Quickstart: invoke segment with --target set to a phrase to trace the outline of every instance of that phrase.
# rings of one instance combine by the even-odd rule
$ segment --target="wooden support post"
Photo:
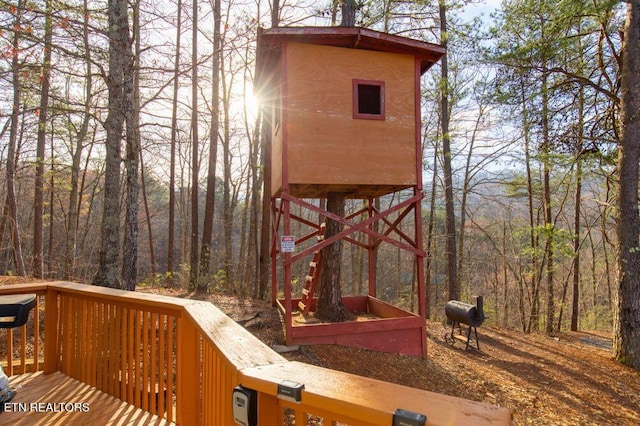
[[[415,254],[416,264],[417,294],[418,304],[418,313],[422,321],[421,335],[422,349],[423,356],[427,356],[427,348],[426,344],[427,340],[426,329],[426,297],[424,285],[424,262],[425,256],[421,254]],[[416,247],[423,254],[423,233],[421,207],[421,201],[416,201],[414,212],[415,241]],[[414,188],[414,196],[417,195],[421,192],[419,188]]]
[[[177,398],[177,423],[187,425],[197,425],[200,421],[200,366],[201,364],[199,340],[195,325],[191,322],[182,318],[178,318],[177,373],[177,389],[178,393]]]
[[[272,220],[270,225],[271,229],[271,234],[272,240],[270,246],[271,262],[270,266],[271,270],[271,283],[272,287],[271,294],[271,298],[272,306],[276,307],[278,289],[277,272],[277,253],[276,253],[278,233],[277,226],[277,219],[278,214],[276,208],[277,199],[273,197],[271,199],[271,216]]]
[[[57,371],[59,356],[59,344],[58,311],[58,291],[48,287],[45,302],[45,343],[44,360],[44,373],[49,374]]]
[[[258,426],[263,426],[282,425],[282,418],[277,417],[279,414],[278,401],[276,396],[270,395],[259,391],[258,396]]]
[[[368,293],[370,297],[376,297],[376,253],[375,238],[370,234],[367,235],[368,241],[368,282],[369,286]],[[369,197],[368,202],[368,219],[372,218],[374,215],[374,205],[373,207],[374,199],[371,197]],[[376,229],[375,221],[369,224],[370,231],[375,231]]]
[[[291,284],[292,276],[292,263],[291,259],[292,255],[290,252],[284,252],[281,246],[281,256],[283,260],[284,290],[285,304],[285,315],[286,341],[287,345],[293,345],[292,334],[292,288]],[[281,207],[283,210],[283,235],[291,236],[291,225],[290,204],[289,200],[283,198],[281,202]]]

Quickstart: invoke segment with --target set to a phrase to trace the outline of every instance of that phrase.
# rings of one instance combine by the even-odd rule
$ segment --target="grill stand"
[[[478,350],[480,350],[478,336],[477,331],[477,327],[473,326],[468,326],[466,330],[466,337],[463,333],[463,329],[459,321],[452,321],[452,328],[450,333],[446,333],[444,337],[446,343],[450,345],[455,345],[456,340],[460,340],[466,344],[465,351],[468,350],[471,339],[471,335],[472,329],[474,333],[476,345]],[[458,330],[458,334],[455,334],[456,327]]]

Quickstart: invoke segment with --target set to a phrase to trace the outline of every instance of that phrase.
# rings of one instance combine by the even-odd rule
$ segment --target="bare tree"
[[[121,156],[120,147],[125,119],[126,101],[125,88],[127,68],[131,66],[131,48],[127,2],[123,0],[112,0],[108,3],[109,41],[109,74],[107,80],[109,94],[108,115],[104,125],[107,133],[105,142],[106,150],[104,188],[104,201],[101,232],[101,245],[99,257],[99,268],[93,279],[93,284],[108,287],[121,288],[119,268],[120,227],[119,212],[120,190],[119,184]]]
[[[84,8],[82,28],[82,37],[84,52],[85,73],[84,77],[84,92],[82,120],[79,129],[76,134],[70,136],[72,147],[71,179],[70,183],[66,227],[67,225],[67,233],[65,241],[65,249],[63,273],[63,278],[68,280],[73,278],[74,274],[80,204],[79,195],[80,167],[85,141],[88,135],[89,126],[93,101],[93,69],[89,38],[89,29],[88,22],[89,18],[88,7],[88,1],[84,0]],[[83,173],[87,172],[86,166]],[[70,92],[67,91],[67,98]]]
[[[573,287],[572,306],[571,323],[570,328],[573,332],[578,330],[579,305],[580,293],[580,260],[581,216],[582,181],[583,175],[583,141],[584,137],[583,133],[584,119],[584,90],[581,86],[578,99],[578,113],[579,119],[576,152],[575,191],[574,230],[574,237],[573,246],[574,250],[573,269]]]
[[[211,123],[209,143],[209,159],[208,163],[206,196],[200,261],[200,275],[207,276],[210,272],[210,261],[213,232],[213,225],[215,210],[216,182],[217,150],[218,144],[219,122],[219,103],[220,71],[221,37],[220,31],[221,27],[221,13],[220,0],[214,0],[213,5],[214,32],[213,37],[211,105]],[[198,284],[198,289],[203,291],[207,289],[207,285],[203,282]]]
[[[271,171],[270,173],[271,161],[271,113],[272,105],[263,104],[261,108],[262,122],[260,134],[261,142],[261,160],[263,177],[261,211],[260,246],[258,260],[259,283],[257,287],[256,296],[260,298],[266,298],[270,276],[269,274],[270,254],[271,218]],[[280,8],[280,0],[273,0],[271,7],[271,26],[275,28],[279,26]]]
[[[44,173],[45,151],[49,98],[51,67],[52,35],[52,4],[51,0],[47,0],[45,7],[45,20],[44,51],[41,81],[41,91],[37,137],[36,170],[34,200],[34,224],[33,247],[33,274],[35,278],[43,278],[43,222],[44,200]]]
[[[199,272],[198,251],[199,215],[199,136],[198,128],[199,126],[198,119],[198,0],[193,0],[192,15],[192,54],[191,71],[192,75],[191,84],[192,89],[191,93],[192,99],[191,122],[192,155],[191,172],[191,224],[190,247],[190,270],[189,285],[190,289],[196,289],[198,285]]]
[[[455,217],[451,160],[450,112],[449,99],[450,95],[449,90],[449,80],[448,60],[446,55],[441,58],[441,80],[440,109],[442,144],[446,223],[446,252],[447,260],[446,277],[448,285],[448,295],[449,299],[459,299],[459,289],[457,279],[457,263]],[[447,10],[446,3],[441,0],[439,6],[441,45],[446,48],[448,43],[447,14]]]
[[[138,219],[138,200],[140,189],[139,178],[140,150],[140,130],[139,121],[140,99],[139,91],[140,67],[140,1],[135,1],[133,7],[133,31],[135,43],[135,51],[133,56],[127,64],[125,70],[125,83],[124,87],[125,105],[126,153],[124,161],[126,176],[126,190],[122,270],[122,282],[123,288],[131,291],[135,290],[137,281],[138,241],[139,228]]]
[[[13,52],[11,63],[11,72],[13,87],[13,99],[9,140],[7,154],[6,179],[7,191],[7,210],[10,227],[15,266],[17,275],[21,276],[25,276],[25,270],[20,239],[19,226],[17,216],[17,206],[15,188],[16,167],[17,155],[17,144],[22,93],[21,68],[19,58],[21,36],[20,31],[15,30],[13,34],[12,46]],[[21,23],[24,6],[24,1],[20,0],[16,9],[15,7],[15,15],[14,28],[21,28]]]
[[[176,44],[174,60],[173,79],[172,113],[171,118],[171,132],[169,184],[169,203],[168,236],[167,259],[167,267],[168,283],[173,285],[174,273],[174,258],[175,244],[174,240],[175,234],[175,207],[176,203],[175,198],[176,149],[177,139],[177,117],[179,85],[179,71],[181,47],[182,7],[182,0],[178,0],[177,9],[176,38]]]

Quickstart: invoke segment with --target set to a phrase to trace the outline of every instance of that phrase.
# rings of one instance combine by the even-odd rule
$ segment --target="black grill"
[[[477,333],[477,327],[481,326],[485,319],[483,308],[483,296],[475,296],[476,304],[474,305],[454,300],[449,301],[445,306],[445,314],[452,324],[451,332],[445,335],[445,341],[453,346],[458,339],[466,343],[465,351],[468,349],[471,338],[471,331],[474,330],[476,345],[479,351],[479,343]],[[466,336],[463,334],[462,325],[467,325]],[[458,334],[455,333],[457,327]]]

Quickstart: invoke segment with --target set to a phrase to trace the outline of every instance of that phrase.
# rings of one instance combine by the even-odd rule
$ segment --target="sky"
[[[482,0],[481,3],[468,5],[466,8],[466,14],[471,18],[479,16],[482,16],[483,20],[486,22],[490,20],[490,14],[500,7],[501,0]]]

